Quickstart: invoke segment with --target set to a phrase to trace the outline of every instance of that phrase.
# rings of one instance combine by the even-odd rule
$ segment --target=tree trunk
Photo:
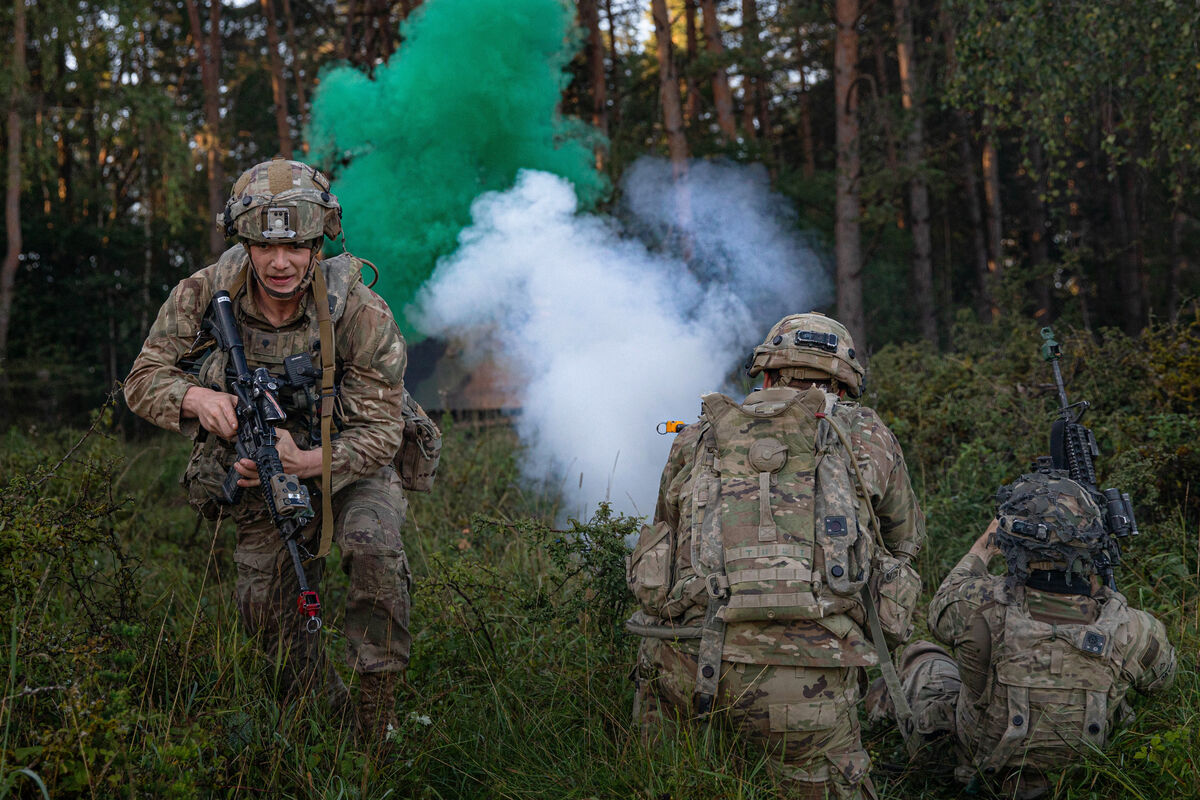
[[[686,95],[684,112],[686,123],[689,128],[695,123],[699,116],[700,102],[699,88],[692,67],[695,63],[698,55],[697,10],[696,0],[684,0],[685,6],[685,19],[687,68],[685,72],[685,87]]]
[[[605,66],[605,46],[600,30],[598,0],[578,0],[578,7],[581,24],[587,32],[586,57],[588,67],[591,101],[591,122],[604,136],[608,137],[607,106],[607,80]],[[603,147],[596,153],[598,164],[603,169]]]
[[[679,84],[675,69],[672,48],[670,21],[665,0],[650,0],[655,31],[660,79],[660,89],[664,126],[667,138],[670,157],[677,179],[686,173],[689,149],[684,129]]]
[[[1141,280],[1131,223],[1136,216],[1136,209],[1131,209],[1127,203],[1127,187],[1122,177],[1128,168],[1124,168],[1110,155],[1108,159],[1108,171],[1106,191],[1110,202],[1111,229],[1116,241],[1117,284],[1121,295],[1122,326],[1126,333],[1135,334],[1140,330],[1142,321],[1142,303]],[[1102,133],[1110,137],[1120,136],[1116,122],[1117,111],[1110,97],[1101,101],[1100,118]]]
[[[988,258],[982,207],[979,198],[979,181],[975,171],[975,156],[972,144],[972,130],[966,114],[960,109],[954,109],[952,119],[958,139],[959,157],[962,168],[965,196],[972,239],[972,252],[977,280],[977,293],[976,310],[980,319],[990,318],[994,304],[991,295]],[[947,5],[944,1],[939,4],[939,16],[945,47],[947,81],[952,78],[957,69],[956,52],[956,35],[952,19],[948,11]]]
[[[801,93],[799,100],[800,106],[801,140],[804,160],[803,169],[803,174],[806,179],[812,179],[815,175],[815,147],[812,126],[812,104],[805,70],[807,66],[801,57],[799,70]]]
[[[260,0],[265,22],[271,80],[279,149],[279,154],[290,159],[293,154],[291,139],[290,123],[288,118],[287,99],[284,87],[283,65],[279,50],[279,40],[274,0]]]
[[[1127,332],[1135,336],[1145,325],[1149,311],[1149,297],[1146,285],[1146,276],[1140,209],[1141,205],[1138,188],[1137,171],[1138,154],[1133,144],[1130,149],[1130,162],[1125,165],[1122,170],[1124,181],[1125,202],[1127,213],[1129,237],[1128,264],[1130,287],[1134,296],[1130,298],[1131,313]]]
[[[703,27],[706,43],[706,48],[715,63],[711,77],[713,90],[714,104],[717,116],[718,126],[724,139],[729,142],[735,141],[737,137],[731,92],[726,72],[723,64],[724,50],[719,21],[717,17],[715,0],[701,0]]]
[[[898,42],[897,49],[903,107],[908,118],[908,129],[905,152],[906,167],[910,175],[909,186],[910,226],[914,243],[913,268],[913,284],[918,326],[923,338],[936,344],[938,336],[934,293],[928,188],[924,175],[921,171],[924,153],[923,122],[915,75],[916,67],[912,16],[909,0],[895,0],[894,4]]]
[[[984,197],[986,209],[989,255],[987,265],[987,274],[985,294],[991,304],[989,316],[994,320],[998,318],[1000,311],[995,301],[996,294],[1003,272],[1002,215],[1000,195],[1001,189],[996,142],[996,135],[991,123],[986,123],[984,132],[981,163],[984,179]]]
[[[1046,238],[1047,226],[1047,213],[1043,198],[1047,185],[1045,162],[1040,142],[1032,139],[1028,145],[1033,174],[1028,186],[1029,242],[1029,265],[1035,278],[1034,293],[1038,307],[1034,317],[1042,321],[1050,321],[1053,317],[1051,282],[1048,275],[1043,274],[1049,259],[1049,250]]]
[[[621,121],[621,107],[620,84],[618,80],[619,70],[619,55],[617,50],[616,29],[616,21],[612,7],[612,0],[605,0],[605,12],[608,23],[609,37],[608,50],[612,65],[610,74],[612,91],[611,104],[612,109],[611,118],[612,125],[619,128]]]
[[[301,69],[301,51],[298,47],[294,23],[294,16],[291,9],[291,0],[282,0],[288,48],[292,57],[292,69],[296,92],[298,110],[297,129],[303,133],[307,126],[308,115],[305,79]],[[302,151],[306,156],[309,151],[309,143],[305,139],[301,144]]]
[[[742,0],[742,63],[744,71],[743,86],[743,129],[748,140],[754,141],[760,129],[756,125],[758,114],[761,81],[761,59],[759,53],[759,24],[756,0]]]
[[[20,257],[23,247],[20,217],[22,127],[21,106],[25,94],[26,72],[26,29],[25,0],[14,0],[13,59],[11,70],[11,85],[7,118],[5,223],[7,242],[3,263],[0,267],[0,381],[6,373],[7,349],[16,274],[20,265]]]
[[[1181,167],[1176,170],[1176,184],[1172,194],[1172,213],[1170,239],[1170,262],[1168,296],[1168,318],[1173,324],[1178,320],[1182,291],[1182,283],[1191,266],[1189,256],[1183,244],[1189,219],[1184,202],[1184,192],[1183,188],[1186,183],[1186,173]]]
[[[835,248],[838,320],[849,329],[860,354],[868,353],[865,335],[865,319],[863,305],[861,247],[859,221],[859,179],[860,169],[857,82],[858,44],[857,24],[859,11],[858,0],[836,0],[835,7],[836,34],[834,56],[836,143],[837,155],[835,221]]]
[[[201,68],[201,77],[204,94],[205,122],[202,131],[203,147],[206,153],[208,185],[208,201],[211,253],[216,256],[226,248],[223,231],[218,228],[215,221],[224,208],[224,197],[225,181],[223,159],[219,133],[220,121],[219,63],[221,50],[220,23],[220,0],[210,0],[209,13],[209,35],[206,43],[200,25],[197,0],[186,0],[187,10],[192,32],[193,45]]]
[[[890,94],[890,85],[888,80],[883,40],[881,36],[875,39],[873,53],[876,69],[874,106],[878,115],[884,136],[885,154],[885,164],[890,173],[895,174],[899,168],[899,160],[896,135],[894,129],[891,111],[888,101]]]

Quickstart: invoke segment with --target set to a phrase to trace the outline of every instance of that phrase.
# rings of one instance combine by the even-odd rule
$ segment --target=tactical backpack
[[[629,563],[628,581],[644,612],[664,620],[665,635],[683,637],[669,622],[681,609],[673,604],[698,595],[707,604],[700,639],[696,710],[706,714],[716,694],[726,622],[818,620],[846,613],[859,624],[869,623],[882,661],[891,666],[885,642],[908,638],[921,580],[906,561],[892,557],[885,547],[848,437],[837,418],[841,413],[835,396],[816,386],[805,391],[779,387],[753,393],[743,405],[717,393],[703,397],[699,439],[691,477],[691,504],[690,563],[704,591],[680,590],[671,571],[679,544],[666,524],[645,527]],[[644,635],[655,635],[642,617],[632,626]],[[865,531],[859,521],[870,521]]]
[[[1057,769],[1082,752],[1105,746],[1110,725],[1129,687],[1116,647],[1122,625],[1129,620],[1128,606],[1121,596],[1113,593],[1104,604],[1097,620],[1090,624],[1054,624],[1033,619],[1016,596],[1002,606],[1002,623],[992,633],[992,676],[980,703],[958,703],[958,727],[972,743],[974,770],[989,776],[1006,767]]]

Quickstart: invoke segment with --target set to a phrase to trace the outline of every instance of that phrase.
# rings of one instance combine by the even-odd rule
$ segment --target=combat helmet
[[[865,379],[865,370],[857,359],[854,343],[848,331],[841,323],[818,312],[788,315],[773,326],[762,344],[755,348],[746,366],[749,375],[753,378],[764,370],[779,370],[783,380],[799,379],[804,380],[833,378],[853,397],[861,397]]]
[[[1067,573],[1069,578],[1089,576],[1096,572],[1095,557],[1106,549],[1108,538],[1101,510],[1091,493],[1060,470],[1043,470],[1023,475],[1011,484],[1001,487],[997,494],[997,516],[999,526],[995,534],[995,543],[1005,556],[1009,573],[1020,583],[1026,582],[1032,570],[1047,570]]]
[[[237,236],[245,242],[257,242],[273,244],[312,241],[319,241],[322,234],[333,239],[341,232],[341,208],[336,196],[331,193],[329,179],[319,171],[303,163],[278,157],[246,169],[234,184],[231,195],[217,221],[227,237]]]

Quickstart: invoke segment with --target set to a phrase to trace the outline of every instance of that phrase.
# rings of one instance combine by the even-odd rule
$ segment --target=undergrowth
[[[134,444],[109,436],[103,411],[92,432],[9,430],[0,437],[0,643],[4,685],[0,708],[0,797],[241,798],[768,798],[779,792],[760,756],[720,730],[687,729],[650,752],[633,735],[630,714],[635,643],[621,628],[629,609],[622,558],[639,522],[600,506],[591,518],[555,527],[556,499],[525,487],[518,473],[519,446],[509,428],[468,429],[447,421],[442,473],[433,494],[411,496],[405,543],[416,577],[413,595],[413,658],[399,697],[401,722],[389,750],[361,746],[317,702],[277,702],[278,665],[243,635],[233,600],[232,525],[198,524],[174,480],[187,461],[187,442],[168,436]],[[1193,486],[1200,465],[1193,405],[1200,392],[1200,323],[1192,320],[1132,338],[1106,330],[1098,338],[1060,329],[1068,392],[1094,404],[1087,418],[1102,445],[1101,480],[1134,495],[1142,534],[1124,543],[1126,560],[1116,579],[1130,601],[1162,618],[1181,658],[1177,685],[1164,695],[1136,700],[1134,724],[1118,732],[1106,753],[1087,753],[1058,776],[1054,796],[1064,799],[1198,797],[1200,682],[1195,672],[1200,630],[1200,501]],[[947,354],[934,354],[919,346],[890,347],[874,356],[868,401],[899,435],[930,526],[920,562],[927,598],[991,517],[995,490],[1043,452],[1056,401],[1049,367],[1039,360],[1036,329],[1022,321],[983,327],[964,319]],[[944,778],[906,768],[899,735],[881,726],[864,732],[883,798],[949,798],[957,792]],[[338,656],[344,583],[335,554],[326,578],[327,646]]]

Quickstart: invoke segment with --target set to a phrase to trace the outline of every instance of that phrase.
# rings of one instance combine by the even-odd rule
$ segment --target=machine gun
[[[1120,548],[1118,539],[1139,534],[1130,495],[1115,488],[1098,489],[1095,460],[1100,454],[1094,433],[1080,421],[1090,405],[1087,401],[1069,403],[1059,363],[1062,353],[1050,326],[1041,329],[1043,359],[1052,365],[1060,406],[1051,428],[1050,439],[1050,456],[1039,459],[1039,467],[1045,460],[1052,469],[1067,471],[1071,479],[1085,487],[1092,495],[1102,511],[1108,538],[1106,545],[1095,558],[1096,570],[1109,588],[1115,590],[1113,567],[1120,565]]]
[[[233,315],[231,298],[226,290],[214,293],[206,323],[221,350],[228,353],[233,371],[232,390],[237,399],[236,414],[238,425],[236,447],[238,457],[252,459],[258,469],[266,505],[271,518],[288,549],[299,583],[298,609],[306,618],[305,628],[310,633],[315,633],[322,625],[318,593],[309,587],[301,559],[299,540],[300,532],[315,517],[308,490],[296,476],[285,473],[278,452],[274,426],[287,419],[278,400],[279,385],[265,368],[260,367],[251,372],[245,359],[243,343]],[[243,488],[238,485],[239,473],[231,467],[222,485],[220,502],[230,505],[239,503]]]

